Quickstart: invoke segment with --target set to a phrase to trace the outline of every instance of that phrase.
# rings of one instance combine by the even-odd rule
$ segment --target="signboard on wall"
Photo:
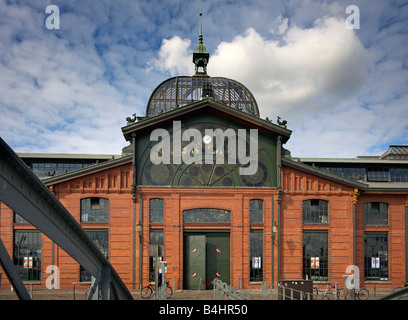
[[[32,269],[33,267],[33,257],[31,256],[25,256],[24,259],[24,268],[27,269]]]
[[[311,257],[311,268],[314,269],[319,269],[319,257]]]
[[[380,267],[380,258],[378,257],[372,257],[371,260],[371,267],[374,269],[379,269]]]
[[[262,267],[262,263],[261,261],[262,257],[252,257],[252,268],[255,269],[260,269]]]

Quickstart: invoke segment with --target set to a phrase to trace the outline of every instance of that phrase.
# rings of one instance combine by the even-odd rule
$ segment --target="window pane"
[[[162,245],[164,244],[163,239],[163,230],[151,230],[150,233],[150,242],[148,243],[155,245]]]
[[[390,168],[390,174],[391,182],[408,182],[408,169],[406,168]]]
[[[87,222],[106,223],[108,222],[109,204],[109,200],[107,199],[92,197],[94,198],[89,198],[81,199],[81,222]]]
[[[388,280],[388,233],[369,233],[365,233],[364,238],[364,272],[365,280]]]
[[[104,255],[107,259],[108,257],[108,231],[106,230],[85,230],[86,232],[94,242]],[[88,272],[81,266],[80,269],[80,281],[91,281],[91,274]]]
[[[370,203],[365,203],[364,206],[364,219],[365,225],[388,225],[388,204],[384,203],[374,202]]]
[[[382,182],[386,182],[390,181],[390,177],[389,170],[388,168],[368,168],[367,171],[367,177],[368,181]]]
[[[163,230],[151,230],[150,233],[149,240],[149,244],[158,245],[163,245],[164,243],[163,234]],[[150,258],[149,256],[149,279],[155,279],[155,266],[154,261],[155,263],[155,258],[151,256]],[[159,257],[159,261],[163,260],[163,257]]]
[[[323,200],[313,199],[311,200],[307,200],[303,201],[303,222],[306,223],[328,223],[328,202]]]
[[[150,221],[153,222],[163,222],[163,199],[150,199]]]
[[[183,216],[184,222],[189,223],[230,223],[230,210],[203,208],[201,209],[196,209],[186,210],[183,212]]]
[[[14,223],[27,224],[29,224],[29,222],[23,218],[23,217],[18,214],[19,213],[14,212]]]
[[[307,280],[322,281],[328,281],[328,232],[308,231],[303,232],[303,279]]]
[[[263,230],[251,230],[250,235],[250,259],[251,257],[250,266],[250,281],[263,281],[263,262],[264,264],[263,257]]]
[[[23,281],[34,280],[40,280],[41,270],[41,235],[40,231],[36,230],[26,230],[24,231],[15,231],[14,236],[14,265],[15,265],[20,277]]]
[[[250,200],[250,222],[253,223],[262,223],[263,221],[263,202],[264,201],[255,199],[256,200]]]

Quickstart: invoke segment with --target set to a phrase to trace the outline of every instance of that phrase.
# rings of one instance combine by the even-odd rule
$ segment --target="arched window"
[[[375,202],[371,202],[369,203],[365,203],[364,206],[364,219],[365,225],[388,225],[388,204],[386,203]]]
[[[228,210],[217,209],[205,208],[199,209],[192,209],[183,211],[183,218],[184,222],[189,223],[230,223],[230,211]]]
[[[150,222],[163,222],[163,203],[164,203],[163,199],[155,198],[154,199],[150,199],[150,206],[149,210],[150,214]]]
[[[328,223],[328,201],[316,199],[309,199],[311,200],[307,200],[303,201],[303,223]]]
[[[107,199],[95,197],[90,197],[92,198],[87,198],[81,199],[81,222],[107,223],[108,221],[109,204],[109,200]]]
[[[263,221],[263,200],[255,199],[251,200],[250,201],[250,222],[253,223],[262,223]]]

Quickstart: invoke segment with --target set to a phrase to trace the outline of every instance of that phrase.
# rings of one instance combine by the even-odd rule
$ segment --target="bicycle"
[[[322,295],[322,299],[326,298],[329,300],[336,300],[336,296],[338,295],[339,289],[336,290],[336,287],[334,286],[327,285],[325,290],[324,291],[320,291],[322,292],[321,297]],[[316,285],[314,285],[313,290],[313,297],[314,301],[318,297],[320,292]],[[337,295],[336,293],[337,290]]]
[[[354,290],[354,293],[355,297],[359,300],[367,300],[369,296],[369,290],[365,288],[360,288],[358,291]],[[337,298],[339,299],[343,299],[344,293],[343,294],[343,289],[338,289],[337,294]]]
[[[156,288],[154,283],[149,283],[146,287],[142,288],[141,293],[141,298],[144,299],[150,299],[155,291],[156,291]],[[169,281],[165,281],[166,285],[166,295],[167,299],[170,299],[173,293],[173,291],[170,285],[169,286]]]

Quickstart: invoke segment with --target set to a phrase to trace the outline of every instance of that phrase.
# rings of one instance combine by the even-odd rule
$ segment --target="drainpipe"
[[[132,135],[133,154],[132,165],[132,192],[133,212],[132,235],[132,266],[133,264],[132,271],[132,289],[135,290],[136,274],[135,275],[136,269],[136,135],[134,132]]]
[[[408,282],[408,195],[406,195],[405,198],[405,282]]]
[[[281,221],[280,217],[281,193],[281,168],[282,164],[281,164],[282,142],[282,137],[278,135],[277,144],[277,197],[277,223],[278,227],[276,239],[277,243],[277,281],[281,280],[280,279],[280,259],[281,255],[280,250],[280,239]]]
[[[271,200],[271,226],[272,230],[271,235],[272,239],[271,254],[271,266],[272,274],[271,281],[273,287],[274,285],[274,273],[275,269],[274,254],[274,237],[273,233],[274,217],[274,195],[272,195]]]
[[[352,199],[353,205],[353,211],[352,224],[353,222],[352,230],[352,234],[353,240],[352,238],[353,244],[353,265],[356,265],[355,253],[356,243],[355,236],[356,238],[356,229],[355,224],[356,224],[355,220],[356,210],[356,206],[359,194],[361,193],[359,191],[356,187],[354,190],[353,197],[353,201]]]

